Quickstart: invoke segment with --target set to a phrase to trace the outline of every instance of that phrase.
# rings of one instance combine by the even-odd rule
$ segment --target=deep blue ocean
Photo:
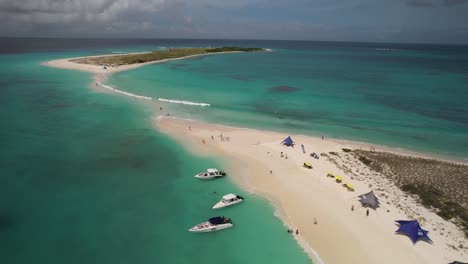
[[[174,115],[225,124],[362,141],[439,155],[468,159],[468,47],[428,45],[286,41],[210,40],[25,39],[0,39],[0,263],[310,263],[308,257],[287,232],[281,221],[274,216],[274,208],[263,198],[246,193],[227,178],[210,182],[199,182],[192,175],[209,167],[222,167],[225,161],[192,156],[175,142],[154,129],[152,122],[157,110],[151,105],[121,94],[96,92],[90,88],[92,74],[45,67],[41,63],[54,59],[88,55],[157,50],[169,47],[234,46],[270,47],[274,52],[231,54],[201,57],[150,65],[113,75],[105,84],[138,95],[211,104],[207,107],[164,103],[164,107]],[[200,235],[187,232],[188,228],[215,215],[225,215],[233,219],[235,227],[221,232]],[[246,203],[216,213],[210,208],[222,195],[231,192],[246,196]]]

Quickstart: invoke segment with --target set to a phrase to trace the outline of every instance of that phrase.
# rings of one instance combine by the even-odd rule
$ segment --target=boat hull
[[[209,179],[213,179],[217,177],[220,177],[218,176],[210,176],[212,175],[208,176],[205,176],[197,174],[198,175],[193,176],[196,178],[205,180]]]
[[[213,232],[233,227],[233,224],[229,223],[225,223],[227,224],[215,225],[213,225],[208,227],[202,228],[198,228],[199,225],[195,226],[188,230],[191,232],[200,233]]]
[[[203,174],[197,174],[193,177],[200,179],[205,180],[217,178],[226,176],[224,175],[210,175],[206,176]]]
[[[230,203],[227,204],[222,202],[219,202],[212,207],[212,209],[218,209],[231,206],[242,202],[244,200],[240,200]]]

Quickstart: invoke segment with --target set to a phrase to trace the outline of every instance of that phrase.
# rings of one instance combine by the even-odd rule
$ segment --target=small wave
[[[375,48],[375,50],[382,51],[403,51],[402,49],[390,48]]]
[[[118,51],[114,51],[110,53],[115,54],[122,54],[126,52]]]
[[[206,103],[198,103],[189,101],[175,100],[160,98],[157,99],[160,101],[174,103],[180,104],[191,105],[201,106],[203,107],[207,106],[211,106],[210,104]]]
[[[123,94],[129,96],[141,99],[150,100],[152,100],[152,98],[150,97],[138,95],[126,92],[119,90],[118,90],[107,85],[101,84],[103,83],[98,82],[97,84],[104,88],[111,90],[115,92]]]
[[[301,239],[304,246],[305,251],[311,254],[318,263],[319,264],[323,264],[325,263],[320,257],[316,251],[304,240]]]

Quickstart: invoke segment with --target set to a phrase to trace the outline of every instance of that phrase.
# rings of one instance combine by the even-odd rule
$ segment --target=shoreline
[[[437,250],[421,242],[413,246],[406,237],[396,236],[393,233],[396,227],[393,223],[397,216],[403,218],[408,214],[397,213],[399,209],[395,206],[385,204],[385,210],[390,210],[395,219],[390,220],[385,212],[377,213],[378,220],[382,220],[388,225],[384,227],[372,219],[372,232],[361,229],[360,224],[370,218],[349,215],[350,200],[359,195],[370,189],[360,182],[351,181],[356,187],[356,192],[343,194],[342,189],[323,176],[332,164],[321,158],[319,162],[328,163],[319,169],[320,175],[311,176],[311,171],[304,172],[300,165],[306,158],[298,154],[300,146],[293,150],[286,149],[290,155],[288,162],[294,162],[293,165],[282,166],[271,162],[275,157],[269,154],[268,159],[263,159],[264,152],[258,152],[257,147],[269,153],[279,154],[280,150],[278,142],[286,133],[274,132],[212,124],[193,120],[185,120],[173,118],[158,117],[155,125],[159,131],[167,134],[195,154],[213,157],[222,157],[232,161],[228,164],[230,170],[234,172],[232,179],[247,191],[260,194],[268,199],[275,208],[275,214],[286,226],[300,227],[301,235],[294,238],[315,263],[369,263],[382,262],[381,256],[385,256],[385,263],[439,263],[449,258],[462,261],[468,258],[466,247],[463,252],[456,252],[447,247],[451,241],[442,235],[438,235],[433,229],[440,230],[441,226],[445,226],[449,233],[458,234],[458,230],[452,223],[442,219],[429,210],[421,207],[415,200],[401,192],[396,191],[385,198],[384,202],[402,201],[398,195],[405,196],[404,202],[409,199],[407,207],[415,207],[419,214],[437,222],[430,227],[423,225],[424,229],[434,231],[429,234],[433,240],[439,242]],[[318,136],[295,135],[292,137],[314,143],[327,142],[329,150],[339,151],[343,148],[367,148],[407,156],[433,159],[461,164],[467,164],[466,160],[459,160],[445,157],[433,156],[428,153],[421,153],[369,143],[329,138],[322,140]],[[95,89],[113,73],[133,69],[149,64],[164,62],[212,54],[198,54],[183,57],[130,65],[111,67],[104,71],[100,66],[81,64],[69,61],[76,58],[61,59],[42,63],[47,66],[52,67],[83,71],[94,73],[90,88]],[[248,137],[250,145],[240,144],[231,150],[233,143],[229,144],[230,148],[225,148],[227,142],[221,143],[216,136],[216,145],[201,144],[201,137],[205,137],[207,142],[211,143],[209,136],[214,131],[229,133],[240,133],[242,137]],[[276,177],[272,181],[265,172],[271,166],[277,167],[278,171],[283,171],[285,175],[293,172],[297,175],[299,184],[292,184]],[[364,246],[355,244],[370,237],[375,239],[374,243],[366,242],[368,247],[380,242],[387,243],[388,249],[382,252],[373,248],[375,252],[365,253]],[[310,197],[313,202],[304,203],[302,197],[309,197],[311,190],[303,190],[304,186],[311,186],[312,190],[322,195]],[[337,228],[343,234],[334,234],[332,240],[323,229],[325,227],[331,229]],[[196,136],[185,130],[187,123],[200,128]],[[261,138],[275,138],[275,141],[265,143],[254,141],[251,135]],[[346,177],[349,182],[352,178],[343,170],[334,166],[333,170]],[[314,230],[315,225],[308,226],[317,216],[321,230]],[[395,249],[405,253],[408,259],[391,254]],[[250,172],[246,175],[237,169],[247,164]],[[354,218],[350,222],[342,221],[343,215]],[[337,245],[344,248],[345,253],[337,254]],[[374,234],[389,235],[393,238],[384,239]],[[327,203],[321,204],[316,201],[323,200],[323,196],[327,197]],[[252,160],[244,158],[245,149],[252,150],[246,157]],[[334,195],[338,195],[338,201],[334,201]],[[305,217],[300,211],[307,210]],[[215,54],[232,53],[236,52],[221,52]],[[422,255],[431,252],[429,257]],[[367,168],[357,166],[363,171]],[[311,212],[318,212],[316,216]],[[448,250],[449,254],[442,254]],[[251,163],[256,160],[258,164]],[[387,180],[387,185],[392,182]],[[379,184],[372,182],[374,186]],[[372,256],[360,256],[368,254]],[[286,190],[281,190],[286,186]]]
[[[134,69],[140,67],[151,64],[168,62],[169,61],[178,60],[201,56],[216,55],[220,54],[235,53],[240,53],[243,51],[227,51],[223,52],[211,53],[198,54],[175,58],[158,60],[149,62],[124,65],[116,66],[112,67],[107,65],[107,69],[103,69],[103,67],[99,65],[86,64],[82,63],[77,63],[70,60],[84,59],[87,58],[116,56],[116,54],[87,56],[70,58],[60,59],[44,62],[43,65],[51,67],[58,68],[73,70],[83,71],[92,73],[97,74],[102,74],[107,75],[118,72],[123,71]],[[137,53],[133,53],[117,54],[120,55],[124,55],[143,54],[148,52],[139,52]]]
[[[101,66],[96,65],[82,64],[73,62],[70,60],[95,57],[116,56],[116,54],[88,56],[60,59],[44,62],[43,65],[50,67],[82,71],[93,73],[93,81],[89,86],[96,90],[95,84],[102,87],[102,83],[106,81],[108,76],[114,73],[138,68],[149,64],[162,63],[174,60],[177,60],[201,56],[221,54],[232,53],[239,53],[242,51],[229,51],[225,52],[200,54],[171,59],[167,59],[143,63],[110,67],[106,70],[103,70]],[[468,158],[464,158],[445,154],[432,153],[421,151],[416,151],[408,149],[373,143],[329,137],[328,140],[336,141],[337,143],[355,145],[365,148],[372,148],[376,150],[415,157],[432,159],[466,165],[468,165]],[[117,93],[127,94],[127,93],[113,88],[112,89],[106,88],[108,90],[112,90]],[[139,52],[135,53],[131,53],[117,54],[119,55],[142,54],[147,52]],[[136,98],[141,97],[141,99],[149,99],[145,96],[137,95]],[[302,135],[305,136],[319,138],[319,136],[313,135]],[[272,52],[272,49],[265,49],[265,52]]]
[[[89,88],[100,90],[98,91],[103,91],[103,88],[107,90],[113,90],[113,92],[124,94],[128,94],[126,92],[115,89],[114,88],[110,89],[105,87],[101,87],[103,82],[105,82],[110,75],[114,73],[135,69],[146,65],[153,64],[162,63],[170,61],[178,60],[202,56],[217,55],[221,54],[236,53],[240,53],[244,51],[225,51],[222,52],[198,54],[175,58],[159,60],[155,61],[125,65],[116,66],[112,67],[110,66],[105,69],[101,66],[97,65],[86,64],[73,62],[72,60],[97,57],[104,57],[125,55],[140,54],[149,53],[147,52],[142,52],[118,54],[97,55],[89,56],[77,57],[60,59],[43,62],[42,65],[49,67],[93,73],[94,74],[92,78],[93,80],[90,84]],[[143,99],[148,99],[143,96],[137,95],[136,98],[140,97]],[[266,49],[265,52],[272,52],[272,49]],[[102,89],[98,89],[99,86]]]
[[[352,146],[357,149],[386,152],[398,155],[404,156],[421,158],[425,159],[429,159],[461,165],[468,165],[468,158],[463,158],[456,156],[445,155],[413,150],[397,147],[376,143],[372,143],[354,140],[350,140],[337,138],[333,137],[323,137],[327,140],[343,145],[345,149],[347,145]],[[216,124],[203,120],[199,120],[184,118],[174,117],[180,120],[191,122],[195,122],[205,124],[210,124],[226,128],[238,128],[258,132],[263,132],[281,134],[287,134],[290,132],[282,131],[273,131],[261,129],[253,128],[249,128],[240,126],[236,126],[220,124]],[[317,140],[322,138],[316,135],[302,134],[294,133],[295,135],[317,139]]]
[[[441,218],[430,210],[423,207],[412,197],[402,192],[387,179],[370,170],[363,164],[345,160],[336,161],[339,165],[354,166],[353,170],[357,170],[366,175],[361,179],[336,165],[325,157],[315,160],[302,153],[300,146],[302,142],[308,151],[322,152],[339,151],[344,147],[360,149],[358,145],[352,145],[314,137],[299,135],[291,135],[298,145],[294,148],[286,148],[279,144],[286,134],[242,128],[231,127],[169,117],[158,117],[154,122],[155,128],[184,145],[188,151],[197,155],[212,157],[224,157],[233,180],[247,191],[266,197],[275,206],[275,215],[285,223],[285,229],[292,227],[300,230],[300,236],[295,237],[299,244],[315,263],[403,263],[442,263],[448,259],[465,260],[468,256],[468,249],[453,249],[458,245],[467,244],[462,231],[454,224]],[[402,219],[418,219],[435,243],[431,244],[421,241],[413,245],[407,237],[393,234],[397,227],[393,221]],[[370,190],[374,190],[378,194],[382,207],[373,212],[367,218],[355,197]],[[356,192],[349,192],[326,176],[329,170],[343,177],[344,182],[349,182],[355,186]],[[314,168],[310,170],[302,169],[302,161],[312,161]],[[230,137],[230,141],[221,141],[218,134]],[[279,157],[281,151],[288,155],[288,160]],[[357,207],[354,211],[349,210],[352,205]],[[312,224],[316,219],[319,224]],[[396,250],[400,254],[393,254]]]

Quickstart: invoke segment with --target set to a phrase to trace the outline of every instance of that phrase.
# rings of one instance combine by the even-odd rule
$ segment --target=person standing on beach
[[[366,212],[366,216],[369,216],[369,209],[367,209]]]
[[[299,233],[298,229],[296,229],[296,235],[300,234]]]

